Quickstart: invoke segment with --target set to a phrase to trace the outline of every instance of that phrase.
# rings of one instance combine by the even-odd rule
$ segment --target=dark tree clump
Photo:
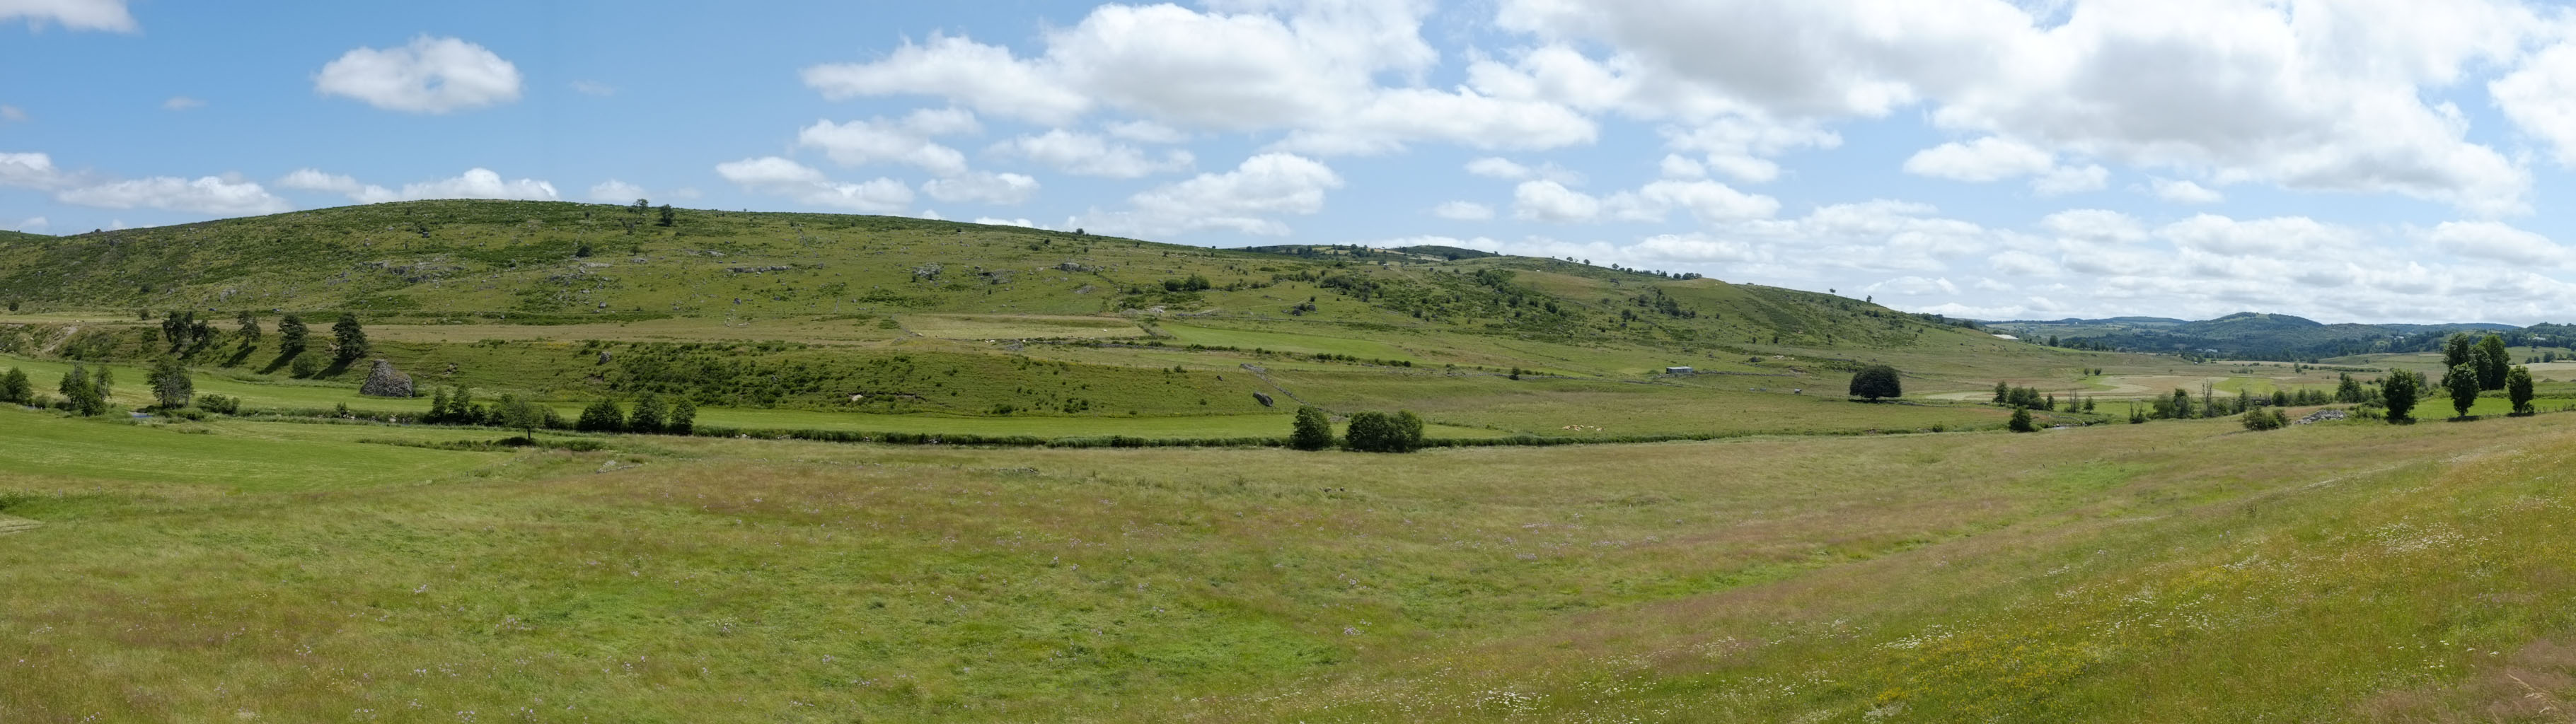
[[[670,434],[683,435],[692,434],[695,411],[695,402],[689,396],[680,396],[674,401],[664,425],[664,431]]]
[[[2421,373],[2404,370],[2395,370],[2382,384],[2382,395],[2388,410],[2388,418],[2393,424],[2412,421],[2411,412],[2419,400],[2427,382]]]
[[[0,375],[0,403],[25,404],[32,402],[35,392],[29,376],[21,369],[13,367],[4,375]]]
[[[1849,395],[1873,402],[1883,398],[1897,398],[1902,396],[1900,374],[1893,367],[1886,365],[1874,365],[1862,369],[1855,374],[1850,383]]]
[[[251,311],[243,310],[237,316],[236,321],[239,333],[246,342],[257,342],[262,338],[263,331],[255,315]]]
[[[1392,415],[1378,412],[1363,412],[1353,414],[1345,434],[1345,446],[1352,450],[1370,452],[1409,452],[1419,448],[1423,439],[1423,423],[1419,417],[1408,411],[1401,411]]]
[[[285,314],[278,324],[278,330],[281,356],[291,357],[298,356],[307,349],[309,340],[309,328],[296,314]]]
[[[189,405],[194,396],[193,381],[186,367],[174,357],[165,357],[155,362],[147,376],[147,382],[150,386],[156,402],[164,409],[175,409]]]
[[[2488,334],[2478,343],[2474,357],[2476,364],[2480,390],[2500,390],[2505,388],[2507,376],[2512,365],[2510,354],[2503,338],[2496,334]]]
[[[2465,333],[2456,333],[2446,338],[2444,346],[2444,369],[2470,363],[2477,342]]]
[[[1332,446],[1334,441],[1329,419],[1323,409],[1309,405],[1302,405],[1297,409],[1290,439],[1292,447],[1302,450],[1321,450]]]
[[[336,359],[342,362],[348,362],[365,356],[368,352],[369,344],[361,323],[353,313],[343,313],[332,328],[335,343],[337,346]]]
[[[668,416],[668,408],[658,395],[647,393],[638,399],[627,421],[627,428],[631,431],[641,433],[659,433],[664,430]]]
[[[602,398],[584,409],[577,421],[575,426],[577,430],[592,432],[614,432],[623,431],[626,427],[626,415],[615,400]]]
[[[2466,417],[2468,409],[2473,406],[2480,391],[2479,372],[2474,364],[2462,364],[2450,368],[2444,375],[2441,381],[2457,412],[2457,417]],[[2473,360],[2478,355],[2473,352]]]
[[[663,227],[671,227],[675,225],[675,212],[672,206],[668,204],[662,204],[658,210],[658,219],[655,225]]]
[[[2514,366],[2507,374],[2505,388],[2513,407],[2513,413],[2519,415],[2533,414],[2534,380],[2527,366]]]
[[[2020,433],[2035,432],[2038,428],[2028,407],[2016,407],[2007,425],[2012,432]]]

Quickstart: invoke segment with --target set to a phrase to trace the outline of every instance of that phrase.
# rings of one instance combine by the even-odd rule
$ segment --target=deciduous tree
[[[2452,366],[2442,377],[2441,382],[2452,402],[2459,417],[2465,417],[2468,409],[2473,406],[2480,391],[2479,373],[2474,363]],[[2473,351],[2472,359],[2480,355]]]
[[[1897,398],[1902,396],[1900,373],[1889,365],[1873,365],[1859,370],[1853,377],[1849,386],[1849,395],[1873,402],[1883,398]]]

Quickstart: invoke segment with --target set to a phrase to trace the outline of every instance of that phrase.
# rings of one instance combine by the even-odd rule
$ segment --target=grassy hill
[[[623,206],[550,202],[425,201],[347,207],[147,229],[0,240],[0,295],[21,307],[0,326],[0,353],[129,364],[171,351],[153,318],[178,309],[216,320],[223,334],[179,351],[191,363],[242,380],[285,382],[292,367],[274,343],[231,333],[233,314],[252,309],[272,329],[283,314],[299,314],[318,331],[344,311],[364,319],[378,355],[432,383],[532,394],[560,402],[653,393],[689,395],[707,406],[954,417],[1142,418],[1285,413],[1258,400],[1444,409],[1438,422],[1508,434],[1810,430],[1815,420],[1843,420],[1832,429],[1999,424],[1994,409],[1915,410],[1889,417],[1819,409],[1860,363],[1905,360],[1920,389],[1970,390],[1990,384],[1994,364],[2045,374],[2116,359],[2075,357],[1840,296],[1455,249],[1290,246],[1218,250],[1022,228],[891,217],[684,210],[665,228]],[[1604,426],[1595,406],[1637,397],[1602,392],[1652,380],[1670,414]],[[1583,401],[1560,419],[1489,412],[1533,399]],[[352,386],[367,366],[327,367],[313,379]],[[1695,367],[1702,379],[1661,379],[1668,366]]]
[[[167,227],[0,240],[0,294],[33,309],[151,309],[359,311],[384,319],[521,318],[533,321],[664,316],[724,317],[915,312],[1093,314],[1125,311],[1388,325],[1564,339],[1610,336],[1641,342],[1865,344],[1902,345],[1940,325],[1839,297],[1611,270],[1566,262],[1449,250],[1394,252],[1315,247],[1223,251],[1002,226],[868,216],[682,210],[672,228],[649,225],[623,206],[551,202],[423,201],[337,208]]]

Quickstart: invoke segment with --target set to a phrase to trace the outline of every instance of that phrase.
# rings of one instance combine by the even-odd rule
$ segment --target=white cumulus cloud
[[[971,201],[997,205],[1011,205],[1024,202],[1039,190],[1040,185],[1033,177],[1012,173],[970,172],[928,181],[922,184],[922,191],[935,199],[954,202]]]
[[[278,213],[293,208],[286,201],[270,193],[257,183],[230,177],[207,176],[192,180],[178,177],[158,176],[70,188],[57,192],[57,200],[68,203],[116,209],[148,208],[218,215],[252,215]]]
[[[593,186],[588,190],[586,195],[589,200],[604,203],[632,203],[635,199],[646,199],[649,195],[643,187],[615,179],[609,179]]]
[[[1464,201],[1448,201],[1435,206],[1431,213],[1439,218],[1463,221],[1482,221],[1492,219],[1495,214],[1494,209],[1486,204]]]
[[[42,28],[48,22],[56,23],[68,29],[131,32],[136,30],[137,26],[127,7],[125,0],[0,0],[0,21],[22,19],[32,28]]]
[[[820,171],[781,157],[770,156],[723,163],[715,167],[720,176],[748,190],[788,197],[802,203],[851,209],[869,213],[892,213],[902,210],[914,200],[914,193],[910,187],[899,181],[883,177],[863,183],[844,183],[832,181]]]
[[[1043,134],[1032,136],[1025,135],[994,145],[990,152],[1029,159],[1069,174],[1115,178],[1134,178],[1159,173],[1187,170],[1196,160],[1188,150],[1167,149],[1159,153],[1149,153],[1133,146],[1111,142],[1097,135],[1055,129]]]
[[[490,106],[517,100],[521,94],[522,77],[515,65],[482,46],[455,38],[435,38],[423,35],[402,47],[384,49],[356,48],[325,65],[314,77],[316,92],[353,98],[383,109],[417,113],[441,114]]]
[[[1257,235],[1283,235],[1290,228],[1274,216],[1315,214],[1323,209],[1328,191],[1343,186],[1344,180],[1325,164],[1299,155],[1273,152],[1249,157],[1230,172],[1200,174],[1196,177],[1136,194],[1129,199],[1130,210],[1094,213],[1081,220],[1089,226],[1118,233],[1169,234],[1203,230],[1224,230]]]

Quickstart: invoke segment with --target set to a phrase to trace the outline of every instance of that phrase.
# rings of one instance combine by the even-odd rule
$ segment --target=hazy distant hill
[[[2285,360],[2313,359],[2371,352],[2420,351],[2438,348],[2444,338],[2455,332],[2502,333],[2515,346],[2536,343],[2556,345],[2570,341],[2569,330],[2555,325],[2536,325],[2530,329],[2495,323],[2419,324],[2326,324],[2291,315],[2243,312],[2208,320],[2192,321],[2152,317],[2005,321],[1985,323],[1990,328],[2042,343],[2054,338],[2060,346]]]

